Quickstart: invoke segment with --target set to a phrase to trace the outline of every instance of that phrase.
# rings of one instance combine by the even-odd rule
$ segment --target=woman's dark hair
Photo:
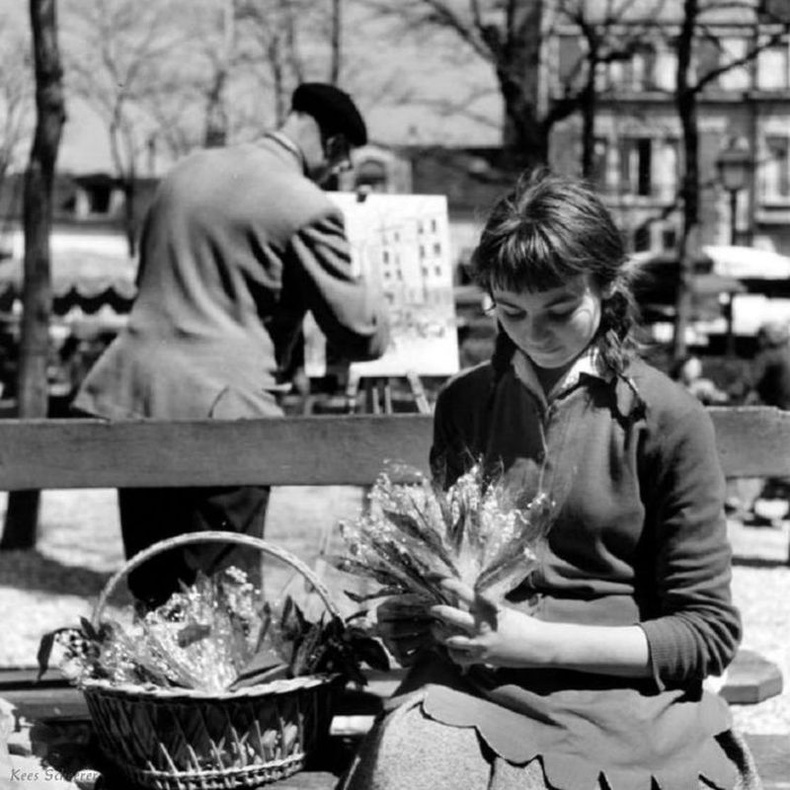
[[[603,293],[601,325],[597,334],[603,359],[618,373],[622,373],[628,358],[638,346],[631,335],[637,313],[629,276],[623,240],[608,210],[591,187],[581,180],[552,174],[543,169],[533,174],[522,176],[515,190],[497,203],[488,218],[471,261],[471,273],[475,280],[491,294],[495,287],[513,291],[540,291],[561,286],[576,275],[588,274]]]

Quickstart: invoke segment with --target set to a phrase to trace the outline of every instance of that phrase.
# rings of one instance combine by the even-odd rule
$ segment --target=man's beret
[[[367,141],[367,131],[365,123],[356,105],[348,94],[332,85],[321,83],[303,83],[297,87],[292,96],[292,110],[312,115],[326,137],[335,134],[344,134],[352,146],[364,146]]]

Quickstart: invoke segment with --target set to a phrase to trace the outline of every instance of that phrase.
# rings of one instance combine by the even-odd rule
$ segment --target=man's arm
[[[298,263],[296,283],[302,298],[331,345],[337,347],[346,358],[352,360],[365,360],[379,358],[386,350],[389,339],[389,326],[387,305],[382,293],[374,284],[352,275],[351,249],[345,233],[342,217],[339,211],[326,214],[306,225],[297,232],[291,242],[291,250]]]

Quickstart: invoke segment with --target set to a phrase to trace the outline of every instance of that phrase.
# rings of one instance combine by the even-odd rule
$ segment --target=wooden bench
[[[0,490],[107,488],[127,486],[194,486],[260,484],[276,486],[317,485],[371,486],[386,459],[426,470],[431,434],[431,416],[418,414],[377,416],[293,417],[267,420],[178,422],[144,421],[109,423],[93,420],[0,420]],[[790,477],[790,414],[766,407],[712,408],[720,457],[727,477]],[[0,673],[0,696],[12,700],[26,715],[37,718],[78,715],[79,697],[61,685],[33,687],[28,676]],[[754,703],[780,692],[782,680],[774,665],[744,650],[731,669],[732,682],[721,693],[733,703]],[[777,781],[790,779],[790,737],[760,736],[752,739],[759,762],[766,765]],[[332,787],[332,773],[308,771],[278,786],[278,790]],[[393,677],[377,677],[363,703],[363,715],[372,716],[377,708],[376,700],[393,691]],[[790,786],[767,782],[766,787]],[[352,706],[344,713],[359,711]]]

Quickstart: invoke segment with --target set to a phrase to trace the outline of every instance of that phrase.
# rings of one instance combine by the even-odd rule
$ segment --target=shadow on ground
[[[112,574],[77,565],[68,565],[34,550],[0,552],[0,585],[25,590],[57,595],[95,596],[101,591]]]

